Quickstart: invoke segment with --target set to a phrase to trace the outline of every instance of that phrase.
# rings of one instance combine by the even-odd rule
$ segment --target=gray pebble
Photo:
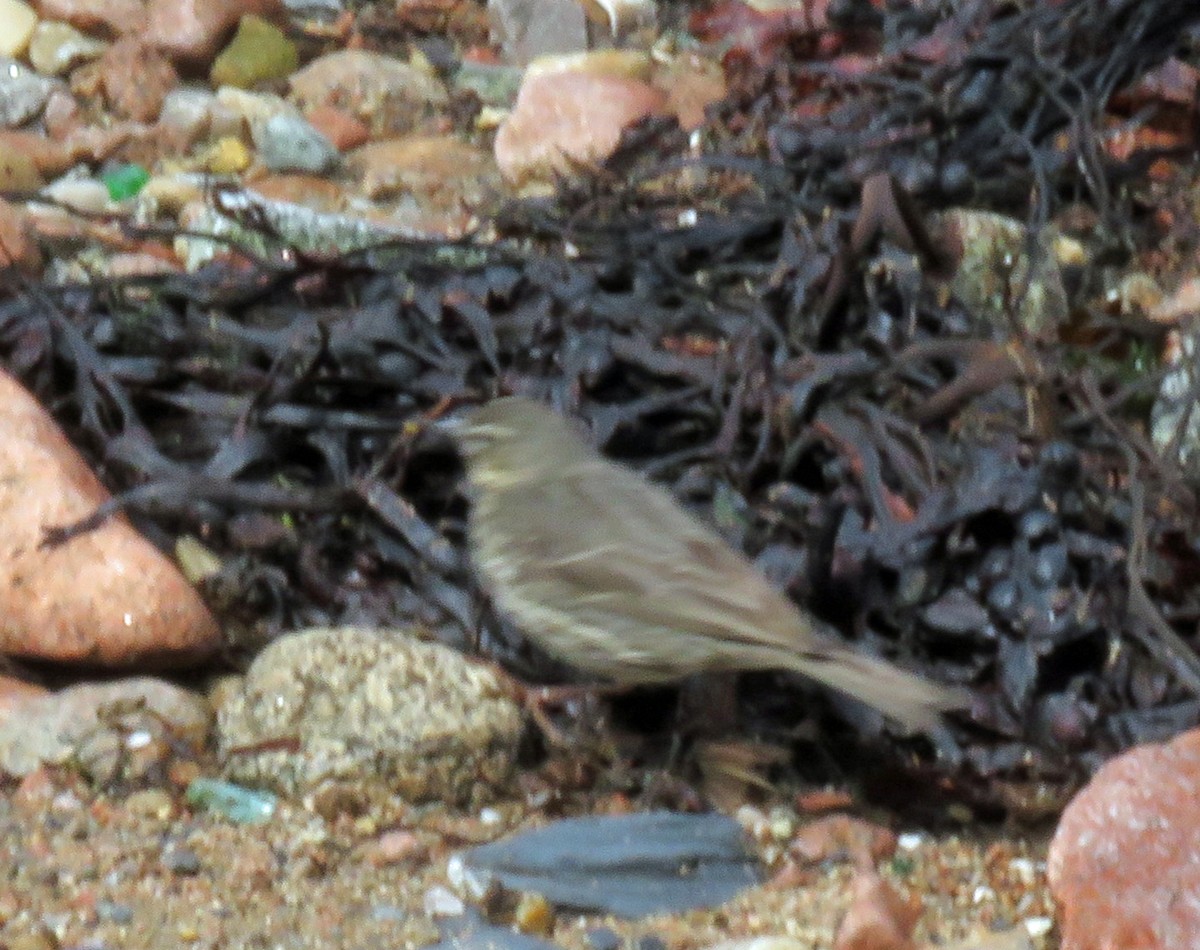
[[[329,170],[336,165],[341,156],[325,136],[318,131],[300,115],[289,112],[281,112],[271,117],[255,129],[253,137],[261,159],[270,170],[277,172],[295,171],[319,174]]]

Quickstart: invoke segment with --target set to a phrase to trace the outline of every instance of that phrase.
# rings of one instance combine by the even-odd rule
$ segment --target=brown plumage
[[[469,539],[476,566],[498,605],[544,650],[578,670],[620,684],[641,685],[673,681],[701,671],[784,669],[796,671],[847,693],[914,729],[932,725],[941,711],[964,706],[964,693],[914,676],[885,661],[860,654],[837,640],[826,627],[769,584],[753,564],[680,506],[671,495],[633,471],[603,458],[551,410],[524,398],[507,397],[472,410],[456,429],[474,492]]]

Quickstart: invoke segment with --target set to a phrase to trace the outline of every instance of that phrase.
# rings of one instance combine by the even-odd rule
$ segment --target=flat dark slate
[[[512,890],[540,893],[557,906],[634,917],[719,905],[762,879],[757,859],[748,852],[741,827],[736,821],[718,814],[694,815],[661,812],[568,819],[469,851],[463,856],[468,869],[489,874]]]

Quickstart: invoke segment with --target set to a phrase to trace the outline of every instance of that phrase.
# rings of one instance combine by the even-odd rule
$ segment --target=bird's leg
[[[550,744],[559,748],[571,748],[572,744],[564,731],[552,722],[547,710],[562,707],[574,702],[598,698],[609,698],[627,693],[632,687],[620,684],[578,684],[538,685],[528,684],[495,663],[488,663],[489,667],[501,678],[515,700],[531,718]]]

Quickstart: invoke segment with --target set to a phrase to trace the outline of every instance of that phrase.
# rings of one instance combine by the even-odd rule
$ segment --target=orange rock
[[[788,851],[794,858],[813,864],[832,859],[847,858],[860,868],[872,866],[874,861],[894,854],[897,844],[895,832],[883,827],[845,814],[834,814],[810,822],[798,831],[789,845]]]
[[[143,662],[179,666],[214,652],[222,640],[215,620],[176,567],[118,515],[94,530],[54,547],[42,547],[45,529],[77,522],[111,497],[36,400],[11,377],[0,373],[0,440],[6,448],[0,459],[0,651],[9,655],[120,667]]]
[[[19,151],[27,155],[39,172],[48,178],[57,176],[79,162],[96,163],[102,162],[130,140],[137,130],[128,123],[117,123],[112,128],[84,127],[76,130],[60,142],[35,132],[0,128],[0,152]]]
[[[852,884],[852,903],[838,929],[833,950],[913,950],[914,946],[911,935],[920,913],[920,904],[903,898],[873,870],[859,870]]]
[[[306,116],[308,122],[328,139],[340,153],[357,147],[368,141],[370,133],[368,126],[350,113],[327,104],[315,106]]]

